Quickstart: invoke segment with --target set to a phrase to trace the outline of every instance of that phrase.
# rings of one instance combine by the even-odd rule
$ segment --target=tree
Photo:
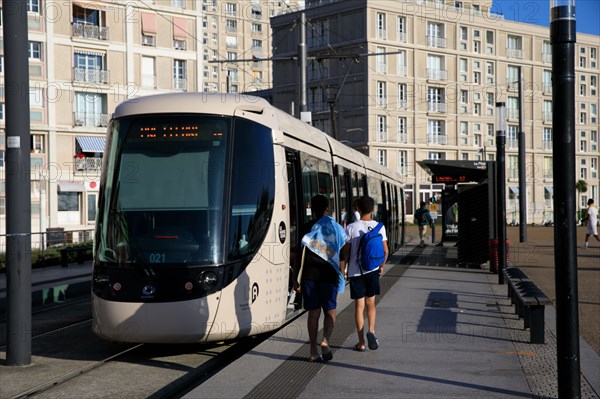
[[[582,216],[582,212],[580,208],[581,204],[580,198],[581,194],[587,192],[588,186],[587,182],[583,180],[578,180],[575,187],[578,193],[577,210],[578,208],[578,222],[581,222]]]

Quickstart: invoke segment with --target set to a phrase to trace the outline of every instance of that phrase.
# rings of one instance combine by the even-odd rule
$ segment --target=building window
[[[142,56],[142,87],[156,88],[155,62],[154,57]]]
[[[106,111],[107,107],[106,94],[75,92],[74,111],[74,116],[75,126],[104,127],[108,125],[108,115]]]
[[[426,38],[427,46],[430,47],[445,48],[446,44],[444,24],[442,23],[428,22],[427,25]]]
[[[445,134],[445,126],[443,120],[428,120],[428,144],[432,144],[447,145],[447,138]]]
[[[376,72],[381,73],[387,73],[387,61],[386,48],[384,47],[377,47],[376,50]]]
[[[44,135],[38,134],[31,134],[31,148],[30,148],[32,153],[43,153],[45,152],[44,139]]]
[[[397,19],[397,40],[401,42],[406,42],[407,39],[406,34],[407,30],[406,25],[406,18],[403,16],[398,16]]]
[[[39,13],[39,0],[27,0],[27,12],[34,13]]]
[[[42,61],[42,44],[41,42],[29,41],[28,44],[28,56],[29,60]]]
[[[406,117],[398,117],[397,122],[398,122],[397,133],[397,139],[398,143],[407,144],[408,142],[407,121]]]
[[[179,60],[175,59],[173,65],[173,88],[176,90],[183,90],[183,91],[187,90],[186,67],[186,60]]]
[[[376,118],[376,124],[377,122],[376,131],[377,135],[376,137],[376,141],[381,142],[386,142],[387,140],[387,117],[383,115],[377,115]]]
[[[427,94],[428,112],[446,112],[445,94],[445,90],[443,88],[435,87],[429,87]]]
[[[379,39],[387,39],[386,19],[386,15],[387,14],[378,12],[377,14],[376,12],[376,29],[377,27],[376,37]]]
[[[443,56],[428,54],[427,59],[427,79],[434,80],[447,80],[447,73],[444,67],[445,64]]]
[[[398,97],[397,102],[398,100],[397,107],[405,110],[408,106],[407,101],[408,96],[407,93],[407,84],[405,83],[401,83],[397,85],[398,91]]]
[[[522,37],[516,36],[508,35],[507,42],[507,56],[511,58],[516,58],[521,59],[523,58],[522,49]]]
[[[377,149],[377,155],[378,163],[383,166],[387,166],[387,151],[383,149],[379,149],[378,151]]]
[[[387,93],[386,82],[381,81],[377,81],[376,86],[377,86],[376,91],[377,96],[376,98],[376,102],[378,107],[383,107],[383,108],[387,107]]]
[[[407,176],[408,174],[408,152],[405,150],[402,150],[398,151],[398,173],[403,176]]]

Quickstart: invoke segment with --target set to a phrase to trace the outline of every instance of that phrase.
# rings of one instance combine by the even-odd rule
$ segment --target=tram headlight
[[[203,290],[208,291],[209,291],[213,290],[216,286],[218,281],[218,277],[217,274],[212,271],[206,271],[202,273],[201,273],[198,279],[198,282]]]

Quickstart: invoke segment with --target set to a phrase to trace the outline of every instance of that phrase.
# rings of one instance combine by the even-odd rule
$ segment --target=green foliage
[[[61,255],[60,250],[64,248],[74,248],[94,245],[92,240],[75,244],[53,246],[42,250],[38,249],[32,250],[31,259],[32,268],[60,265],[61,263]],[[0,254],[0,273],[5,273],[6,269],[6,253],[2,252]],[[76,256],[75,252],[69,253],[69,261],[74,261]]]

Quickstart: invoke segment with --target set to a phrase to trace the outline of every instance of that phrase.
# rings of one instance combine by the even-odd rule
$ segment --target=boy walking
[[[310,350],[309,362],[314,362],[322,360],[327,361],[333,358],[329,343],[336,319],[337,295],[344,290],[344,285],[343,271],[346,266],[346,262],[340,258],[340,253],[346,245],[347,236],[342,226],[337,223],[334,219],[328,216],[329,208],[329,201],[324,195],[317,195],[310,200],[314,219],[301,229],[302,241],[303,261],[296,261],[294,269],[294,288],[296,292],[302,292],[303,304],[308,313],[307,326],[309,336]],[[323,339],[317,346],[317,337],[321,308],[324,312]],[[318,346],[321,350],[322,358],[318,353]]]
[[[368,323],[368,331],[366,335],[369,349],[374,350],[378,348],[379,343],[375,333],[376,314],[375,295],[380,295],[380,288],[379,277],[383,272],[389,252],[385,227],[380,228],[379,232],[382,236],[385,257],[381,265],[370,271],[362,270],[359,264],[359,250],[361,237],[371,229],[375,228],[378,223],[372,219],[374,207],[374,200],[367,196],[359,198],[358,206],[362,218],[347,227],[347,232],[350,239],[350,255],[347,273],[349,278],[351,297],[355,304],[355,320],[358,337],[358,342],[353,348],[358,351],[365,351],[364,317],[365,307]]]
[[[426,202],[420,202],[420,208],[415,212],[414,219],[418,227],[419,231],[420,242],[419,246],[423,247],[426,245],[424,240],[427,230],[427,226],[433,227],[433,221],[431,217],[430,213],[426,206]]]
[[[588,247],[588,241],[591,236],[595,237],[597,241],[600,241],[598,234],[597,228],[598,220],[598,210],[594,204],[594,199],[589,199],[587,203],[588,204],[587,215],[586,217],[587,221],[587,228],[585,237],[584,248],[587,249]]]

